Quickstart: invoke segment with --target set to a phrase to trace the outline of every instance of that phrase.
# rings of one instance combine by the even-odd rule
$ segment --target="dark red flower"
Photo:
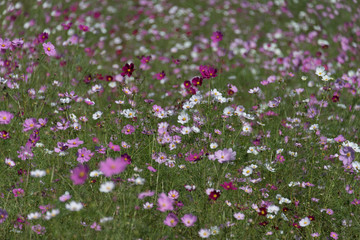
[[[5,139],[11,138],[10,137],[10,135],[7,131],[3,130],[4,131],[0,131],[0,138]]]
[[[282,212],[286,212],[290,210],[286,207],[285,206],[282,210],[284,211]]]
[[[184,81],[184,85],[186,89],[190,88],[191,86],[191,85],[190,81],[186,80],[188,81]]]
[[[126,162],[128,163],[126,164],[131,164],[132,160],[130,156],[131,155],[129,155],[125,153],[126,154],[121,155],[121,160],[122,160]]]
[[[106,81],[110,82],[113,81],[113,77],[109,75],[106,76]]]
[[[220,197],[221,193],[220,195],[220,191],[217,191],[216,190],[212,191],[209,195],[209,199],[216,200]]]
[[[85,32],[89,31],[89,27],[85,25],[79,25],[79,29]]]
[[[88,84],[92,81],[92,76],[91,75],[87,75],[86,77],[85,75],[84,81],[87,85]]]
[[[37,38],[39,42],[40,43],[44,43],[48,38],[48,33],[44,32],[40,34],[39,34],[38,38]]]
[[[124,76],[126,75],[130,77],[134,71],[135,70],[134,68],[134,64],[132,63],[130,64],[126,63],[124,67],[122,69],[123,73],[122,71],[121,75]]]
[[[310,215],[310,216],[307,217],[312,221],[316,220],[315,219],[315,217]]]
[[[201,77],[194,77],[191,81],[194,86],[201,86],[202,84],[203,78]]]
[[[264,222],[260,222],[259,225],[264,226],[265,226],[269,223],[265,221]]]
[[[191,87],[187,89],[187,92],[192,95],[196,94],[196,90],[193,88]]]
[[[335,95],[332,97],[332,101],[334,102],[338,102],[339,100],[339,96]]]
[[[259,207],[259,211],[258,214],[262,216],[266,216],[267,214],[267,209],[265,207],[261,207],[260,209]]]
[[[300,228],[301,226],[297,223],[293,223],[293,226],[296,228]]]

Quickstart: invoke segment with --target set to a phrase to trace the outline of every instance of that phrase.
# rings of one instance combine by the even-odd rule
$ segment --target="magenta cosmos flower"
[[[104,161],[100,162],[100,171],[103,172],[106,177],[110,177],[110,176],[118,174],[124,171],[125,171],[126,167],[128,164],[120,158],[116,158],[115,160],[111,158],[107,158],[106,161]]]
[[[0,111],[0,124],[9,124],[13,118],[15,116],[9,112],[5,111]]]
[[[71,171],[71,175],[70,179],[72,180],[74,185],[80,185],[84,184],[88,176],[89,169],[87,165],[85,165],[79,164],[78,166]]]
[[[56,51],[54,45],[50,42],[46,43],[43,43],[43,48],[45,52],[46,55],[51,56],[56,56]]]
[[[181,219],[183,224],[187,227],[189,227],[193,226],[196,221],[197,221],[197,217],[191,214],[185,214]]]
[[[168,197],[167,197],[165,193],[161,193],[159,198],[158,199],[158,210],[162,212],[168,211],[172,211],[174,209],[173,206],[174,200]]]
[[[216,31],[215,33],[214,31],[211,37],[211,40],[214,42],[219,42],[223,39],[223,35],[220,31]]]
[[[203,77],[207,79],[212,78],[217,76],[217,69],[214,68],[210,66],[206,66],[200,65],[199,68],[199,70],[202,76]]]

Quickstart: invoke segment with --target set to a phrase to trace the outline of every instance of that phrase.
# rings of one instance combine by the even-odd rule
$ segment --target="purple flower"
[[[89,169],[87,165],[85,165],[79,164],[78,166],[71,171],[71,175],[70,178],[73,182],[74,185],[80,185],[84,184],[88,176]]]
[[[168,197],[167,197],[165,193],[161,193],[159,198],[158,199],[158,210],[162,212],[168,211],[172,211],[174,209],[173,206],[174,200]]]
[[[45,234],[46,230],[47,229],[39,224],[33,226],[32,227],[31,229],[36,233],[39,235],[41,235]]]
[[[23,131],[26,132],[35,128],[39,128],[42,126],[37,122],[36,118],[28,118],[30,119],[26,119],[23,125],[24,128]]]
[[[88,162],[91,158],[93,155],[93,153],[91,151],[84,147],[85,148],[78,149],[78,153],[77,154],[78,156],[77,161],[81,163]]]
[[[147,192],[143,192],[138,195],[138,199],[142,199],[146,197],[150,197],[154,195],[156,193],[153,191],[145,191]]]
[[[43,48],[46,55],[51,56],[56,56],[56,51],[54,45],[50,42],[46,43],[43,43]]]
[[[18,155],[19,158],[24,161],[28,159],[32,159],[33,158],[33,154],[30,147],[28,146],[21,146],[20,149],[21,150],[16,152],[20,155]]]
[[[215,33],[214,31],[211,37],[211,40],[214,42],[219,42],[223,39],[223,35],[220,31],[216,31]]]
[[[196,221],[197,221],[197,217],[191,214],[185,214],[181,219],[183,224],[187,227],[189,227],[193,226]]]
[[[100,162],[100,171],[103,172],[106,177],[109,177],[113,175],[118,174],[124,171],[125,171],[126,167],[128,164],[120,158],[116,158],[115,160],[111,158],[107,158],[106,161],[104,161]]]
[[[0,111],[0,124],[9,124],[13,118],[15,116],[9,112],[5,111]]]
[[[164,224],[170,227],[175,227],[177,225],[178,221],[178,220],[177,216],[173,213],[169,213],[164,221]]]
[[[1,209],[0,207],[0,223],[2,223],[7,219],[8,215],[7,211],[5,209]]]
[[[60,153],[59,152],[67,150],[69,148],[67,144],[62,142],[58,142],[57,145],[58,146],[54,148],[54,150],[56,153]]]
[[[132,125],[128,124],[122,129],[122,133],[126,134],[124,135],[129,135],[133,133],[135,130],[135,129]]]
[[[77,139],[71,139],[67,141],[67,145],[70,147],[68,148],[72,148],[77,147],[84,143],[83,141],[79,140],[79,138],[75,138]]]
[[[350,165],[353,160],[354,160],[355,156],[355,151],[350,147],[343,147],[340,149],[340,153],[339,160],[342,161],[344,166]]]
[[[44,32],[40,34],[39,34],[37,38],[40,43],[44,43],[48,38],[48,33]]]

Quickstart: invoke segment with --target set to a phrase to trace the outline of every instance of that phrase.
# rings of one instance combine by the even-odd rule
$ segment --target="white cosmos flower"
[[[106,182],[102,184],[101,184],[100,188],[100,192],[104,192],[107,193],[112,191],[115,186],[115,184],[111,181],[107,181],[109,182]]]
[[[34,219],[35,220],[41,218],[41,213],[37,212],[32,213],[28,214],[27,218],[29,219],[27,220],[33,220]]]
[[[210,144],[210,148],[212,149],[216,149],[218,146],[218,144],[214,142]]]
[[[249,167],[247,167],[243,169],[242,174],[246,176],[248,176],[252,174],[253,170],[253,168]]]
[[[44,170],[33,170],[35,171],[31,171],[30,174],[32,177],[39,177],[39,178],[44,176],[46,175],[46,171]]]
[[[322,66],[318,67],[317,66],[315,74],[322,77],[322,76],[326,75],[326,72],[324,67]]]
[[[98,111],[96,112],[92,115],[93,120],[94,119],[95,120],[99,119],[102,115],[103,113],[100,111]]]
[[[303,227],[308,226],[310,224],[311,220],[307,217],[306,217],[302,219],[301,220],[299,223],[300,226]]]
[[[83,207],[83,205],[79,202],[71,201],[71,202],[65,205],[66,209],[70,210],[71,211],[80,211]]]
[[[357,172],[359,172],[360,170],[360,163],[357,161],[353,161],[352,164],[353,169]]]
[[[227,107],[223,110],[223,114],[226,116],[232,116],[234,112],[234,109],[231,107]]]
[[[60,210],[58,209],[54,209],[50,211],[47,211],[46,214],[45,219],[48,220],[56,216],[60,213]]]
[[[95,171],[90,172],[90,177],[97,177],[101,175],[103,175],[103,173],[102,172],[98,170],[93,170]]]
[[[187,123],[190,119],[189,115],[185,112],[182,112],[178,117],[178,123],[183,124]]]

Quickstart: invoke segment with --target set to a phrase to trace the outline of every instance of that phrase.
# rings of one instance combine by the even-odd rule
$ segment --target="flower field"
[[[117,0],[5,1],[0,2],[0,180],[0,239],[283,239],[360,239],[360,160],[359,156],[360,104],[360,3],[356,0],[280,0],[258,1],[234,0],[146,0],[124,1]]]

